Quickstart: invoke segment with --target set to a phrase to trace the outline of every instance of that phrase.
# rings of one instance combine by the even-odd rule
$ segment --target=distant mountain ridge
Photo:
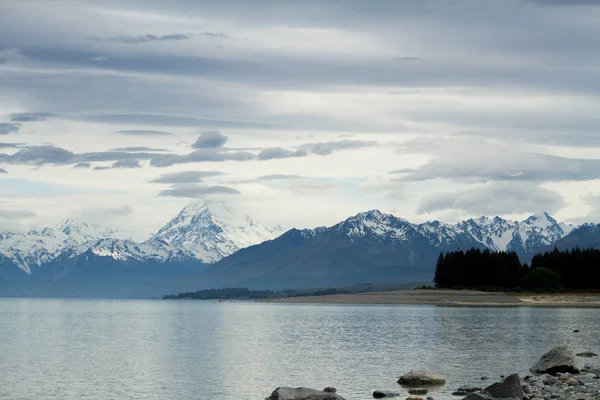
[[[377,283],[381,282],[430,281],[437,256],[444,251],[473,248],[489,249],[493,251],[514,251],[521,254],[549,245],[567,236],[574,227],[559,223],[546,213],[536,214],[523,221],[509,221],[499,217],[471,219],[455,224],[447,224],[437,221],[415,224],[375,209],[351,217],[333,226],[301,230],[292,229],[276,239],[243,249],[209,267],[204,278],[206,283],[242,287],[280,289],[302,287],[314,287],[318,284],[339,286],[367,282]],[[205,284],[199,280],[198,285]]]
[[[375,210],[359,213],[330,227],[298,230],[292,229],[280,235],[281,227],[268,229],[223,202],[192,202],[145,242],[117,238],[114,231],[97,230],[84,223],[68,220],[56,227],[22,234],[0,232],[0,296],[4,292],[39,296],[156,297],[166,294],[216,287],[247,287],[257,289],[279,289],[351,285],[368,282],[431,282],[435,260],[441,251],[474,248],[517,252],[521,258],[556,245],[575,247],[579,243],[600,243],[600,228],[593,225],[583,225],[577,228],[557,221],[546,213],[536,214],[522,221],[482,217],[451,224],[435,221],[415,224],[401,218]]]

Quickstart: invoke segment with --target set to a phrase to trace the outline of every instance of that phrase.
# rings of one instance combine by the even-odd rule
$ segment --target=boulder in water
[[[344,400],[343,398],[335,393],[323,391],[319,391],[314,389],[306,388],[299,387],[301,388],[278,387],[270,396],[264,400]]]
[[[510,398],[522,400],[524,395],[519,376],[518,374],[512,374],[501,381],[493,384],[487,387],[483,390],[483,394],[489,395],[490,397],[498,399],[503,398]]]
[[[576,364],[575,360],[575,356],[572,350],[565,346],[556,347],[551,350],[542,356],[540,360],[530,369],[531,372],[541,374],[545,373],[553,375],[560,373],[580,373],[579,369]]]
[[[577,356],[582,357],[597,357],[598,355],[598,354],[591,352],[581,352],[583,353],[578,353]]]
[[[381,398],[389,398],[396,397],[400,396],[400,393],[389,390],[375,390],[373,393],[373,397],[378,399]]]
[[[404,375],[399,378],[398,383],[405,386],[429,386],[444,385],[446,382],[444,377],[437,373],[430,372],[424,371],[411,371]]]
[[[428,390],[420,388],[414,388],[416,389],[412,389],[408,390],[408,393],[412,395],[424,395],[428,393]]]

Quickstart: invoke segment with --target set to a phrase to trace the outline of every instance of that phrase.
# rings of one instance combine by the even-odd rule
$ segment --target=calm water
[[[349,400],[370,399],[372,390],[379,388],[397,388],[396,377],[412,369],[430,369],[446,375],[449,382],[442,391],[432,395],[438,399],[450,398],[450,391],[462,384],[477,383],[480,376],[496,377],[513,372],[525,372],[547,349],[559,344],[569,344],[576,350],[600,352],[600,310],[582,309],[486,308],[439,308],[427,306],[358,306],[196,302],[76,300],[22,300],[0,299],[0,399],[128,399],[229,400],[264,399],[277,386],[337,387],[339,393]]]

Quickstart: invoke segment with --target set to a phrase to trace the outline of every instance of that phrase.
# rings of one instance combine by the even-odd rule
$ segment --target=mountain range
[[[555,247],[600,247],[600,225],[589,224],[578,227],[558,222],[546,213],[536,214],[523,221],[510,221],[499,217],[470,219],[456,224],[448,224],[437,221],[418,224],[375,210],[360,213],[332,226],[282,232],[280,227],[269,230],[251,218],[220,201],[192,202],[146,241],[138,242],[128,239],[119,239],[117,231],[97,229],[83,222],[67,219],[55,227],[26,233],[0,232],[0,296],[72,297],[157,297],[166,294],[215,287],[247,287],[255,289],[276,289],[349,285],[370,282],[431,282],[435,260],[441,251],[474,248],[517,252],[524,261],[534,254]]]

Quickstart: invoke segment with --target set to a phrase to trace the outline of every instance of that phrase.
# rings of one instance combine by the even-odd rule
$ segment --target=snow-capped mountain
[[[567,224],[559,224],[556,220],[546,213],[532,215],[524,221],[511,221],[497,217],[491,218],[483,217],[467,220],[454,225],[444,224],[437,221],[420,224],[417,228],[435,242],[439,240],[441,242],[448,241],[470,242],[477,248],[479,244],[493,251],[514,251],[520,254],[526,253],[555,242],[568,234],[574,227]]]
[[[187,256],[201,261],[205,263],[213,263],[229,255],[242,248],[257,244],[275,237],[273,233],[247,215],[239,212],[221,201],[193,202],[187,206],[173,219],[148,240],[145,244],[157,248],[166,246],[172,249],[177,249]]]
[[[38,267],[53,260],[65,251],[87,244],[93,243],[101,238],[111,237],[115,232],[95,228],[85,223],[68,218],[53,228],[46,228],[40,231],[33,230],[26,233],[0,232],[0,253],[29,274],[33,272],[31,268]]]

